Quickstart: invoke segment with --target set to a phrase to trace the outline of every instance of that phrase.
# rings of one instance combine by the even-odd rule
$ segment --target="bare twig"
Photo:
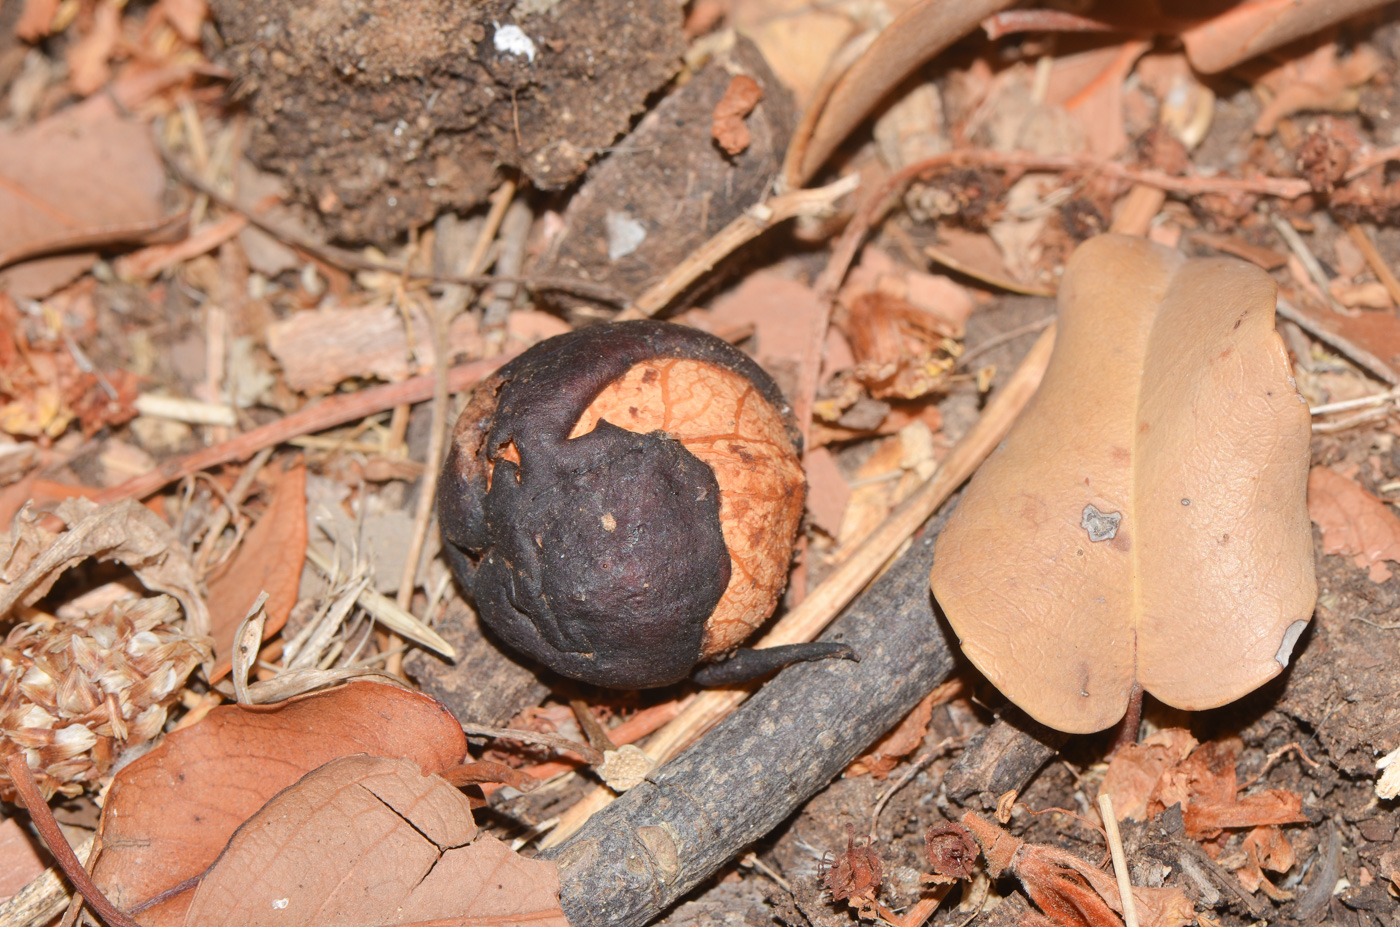
[[[1320,263],[1307,244],[1287,220],[1272,212],[1269,217],[1271,223],[1297,258],[1319,290],[1323,298],[1333,310],[1345,314],[1347,310],[1331,295],[1330,281]]]
[[[800,216],[818,216],[828,213],[840,198],[854,191],[859,185],[859,175],[850,175],[825,187],[809,190],[800,190],[778,196],[750,208],[689,255],[660,281],[645,292],[618,318],[629,319],[653,316],[702,276],[739,247],[781,222]]]
[[[299,411],[210,447],[168,460],[159,467],[102,492],[95,499],[100,505],[128,497],[142,499],[179,479],[218,465],[246,459],[261,450],[303,435],[325,430],[390,409],[398,405],[425,401],[433,395],[433,376],[420,375],[400,382],[327,398]],[[489,375],[514,355],[503,355],[454,367],[449,373],[449,387],[453,392],[463,390]]]
[[[1086,155],[1043,156],[1028,152],[1000,152],[981,149],[958,149],[907,166],[890,177],[866,198],[843,234],[818,287],[819,292],[834,292],[844,276],[861,242],[872,226],[892,204],[892,199],[912,182],[940,171],[960,167],[983,167],[992,169],[1026,171],[1081,171],[1160,188],[1168,192],[1186,195],[1209,193],[1233,194],[1250,193],[1294,199],[1311,191],[1310,185],[1302,179],[1264,177],[1241,178],[1193,176],[1177,177],[1157,170],[1140,168]]]
[[[955,365],[955,369],[967,369],[970,360],[979,356],[1001,345],[1026,335],[1041,332],[1055,322],[1055,317],[1051,315],[1031,323],[1008,330],[988,339],[959,356]]]
[[[1352,224],[1347,226],[1348,235],[1358,247],[1373,272],[1383,285],[1396,304],[1400,306],[1400,281],[1391,270],[1385,260],[1376,247],[1367,231],[1360,225]]]

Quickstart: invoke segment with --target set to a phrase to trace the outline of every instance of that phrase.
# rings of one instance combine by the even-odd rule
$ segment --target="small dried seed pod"
[[[689,675],[697,662],[729,654],[771,613],[784,586],[806,489],[799,458],[800,438],[791,409],[767,374],[744,354],[712,335],[670,323],[640,321],[600,325],[550,339],[525,352],[477,388],[459,420],[439,488],[439,518],[453,570],[487,624],[509,644],[568,677],[602,685],[631,688],[670,684]]]

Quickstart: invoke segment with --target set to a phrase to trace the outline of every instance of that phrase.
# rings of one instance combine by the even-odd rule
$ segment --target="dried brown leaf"
[[[1134,684],[1174,707],[1198,711],[1235,700],[1281,672],[1314,609],[1314,557],[1304,498],[1310,442],[1310,415],[1292,381],[1289,359],[1274,326],[1275,283],[1257,267],[1229,259],[1188,261],[1178,252],[1128,236],[1106,235],[1082,244],[1067,266],[1060,289],[1061,332],[1042,386],[1008,436],[973,478],[937,543],[931,584],[969,658],[1004,693],[1040,722],[1071,733],[1103,730],[1123,716]]]
[[[199,875],[214,861],[236,829],[272,797],[310,771],[334,759],[356,754],[402,758],[433,774],[460,766],[466,755],[466,741],[459,725],[441,704],[427,696],[382,683],[354,682],[344,687],[257,709],[234,706],[215,707],[201,722],[171,735],[158,747],[119,772],[105,800],[101,829],[105,846],[93,874],[97,885],[125,911]],[[188,891],[181,897],[141,913],[143,927],[178,924],[192,896]]]
[[[184,923],[193,927],[280,925],[371,927],[432,922],[436,925],[514,925],[525,922],[568,927],[558,902],[559,880],[554,862],[521,859],[490,835],[478,834],[467,798],[439,776],[425,774],[409,760],[356,756],[332,760],[273,798],[237,832],[196,891]]]
[[[843,516],[852,494],[851,487],[837,466],[834,455],[824,448],[814,448],[806,454],[804,462],[808,486],[806,502],[813,524],[833,538],[839,533]]]
[[[103,229],[159,219],[166,175],[145,124],[118,114],[112,101],[104,96],[96,96],[27,128],[0,132],[0,214],[7,217],[0,225],[0,254],[68,237],[77,232],[98,233]],[[96,260],[93,254],[71,254],[28,262],[0,272],[0,286],[16,297],[43,297],[85,271]],[[102,170],[91,168],[100,162]]]
[[[246,536],[234,557],[208,582],[211,630],[217,661],[210,680],[217,680],[229,672],[234,636],[238,627],[261,590],[268,593],[263,639],[268,639],[283,627],[297,599],[308,534],[306,515],[306,468],[299,465],[277,476],[268,508]]]
[[[147,588],[176,597],[185,612],[185,633],[194,636],[208,634],[209,616],[197,587],[193,568],[170,527],[155,513],[131,499],[100,507],[85,499],[71,498],[59,505],[54,514],[64,523],[67,529],[55,535],[20,514],[9,537],[0,536],[0,617],[18,604],[31,604],[44,596],[63,573],[89,557],[126,564]]]
[[[89,28],[81,38],[68,47],[66,57],[69,70],[69,81],[74,91],[81,96],[92,94],[108,82],[111,76],[110,60],[117,48],[121,35],[121,16],[125,3],[120,0],[99,0],[92,12]]]
[[[885,779],[898,762],[917,748],[926,736],[934,707],[947,699],[941,688],[929,694],[892,730],[883,737],[864,755],[856,759],[846,771],[848,777],[868,773],[877,779]]]
[[[1272,133],[1281,119],[1298,112],[1346,112],[1354,110],[1360,102],[1358,87],[1371,79],[1380,69],[1384,62],[1381,56],[1369,46],[1359,46],[1347,57],[1339,60],[1337,43],[1324,40],[1308,55],[1285,63],[1263,77],[1260,82],[1276,94],[1261,111],[1254,125],[1255,134],[1266,135]]]
[[[1326,27],[1382,5],[1386,0],[1246,0],[1230,5],[1221,13],[1189,28],[1181,36],[1192,65],[1202,73],[1215,74],[1299,38],[1317,33]]]
[[[1390,579],[1392,572],[1386,561],[1400,563],[1400,519],[1383,503],[1353,481],[1324,466],[1317,466],[1310,471],[1308,483],[1308,508],[1310,516],[1321,532],[1324,553],[1351,556],[1356,566],[1368,570],[1369,579],[1376,584]]]
[[[1170,768],[1183,762],[1197,745],[1197,741],[1185,729],[1171,728],[1156,732],[1138,743],[1128,745],[1114,752],[1100,790],[1110,796],[1117,817],[1141,821],[1147,817],[1149,802],[1163,774]]]
[[[880,292],[870,292],[856,296],[837,320],[857,360],[854,374],[874,398],[904,400],[918,398],[945,386],[947,376],[955,364],[954,346],[949,339],[956,331],[941,319],[918,308],[906,300]]]
[[[1047,88],[1045,103],[1063,106],[1081,125],[1091,153],[1104,158],[1118,157],[1126,148],[1128,140],[1124,119],[1123,93],[1125,83],[1139,57],[1151,47],[1151,42],[1136,40],[1057,58]]]

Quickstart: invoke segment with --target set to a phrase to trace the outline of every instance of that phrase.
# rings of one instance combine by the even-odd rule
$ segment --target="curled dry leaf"
[[[921,0],[906,7],[900,15],[880,32],[876,39],[839,79],[825,98],[814,101],[802,121],[790,147],[784,165],[783,182],[792,189],[804,185],[855,127],[862,123],[881,100],[919,66],[977,27],[988,16],[1012,4],[1010,0],[978,0],[966,3],[948,3],[941,0]]]
[[[744,151],[750,144],[751,136],[744,119],[753,109],[762,97],[762,88],[753,78],[739,73],[732,78],[723,96],[714,109],[711,134],[713,138],[728,155],[736,155]]]
[[[54,513],[64,524],[66,529],[55,534],[39,524],[38,519],[22,510],[16,517],[8,537],[0,536],[0,618],[17,605],[30,605],[42,598],[64,572],[91,556],[103,562],[116,561],[130,567],[146,588],[171,595],[180,602],[185,614],[185,633],[195,638],[209,633],[209,616],[198,590],[193,568],[170,527],[158,515],[131,499],[100,506],[85,499],[71,498],[60,504]]]
[[[466,739],[455,719],[435,699],[382,683],[354,682],[344,687],[257,709],[228,706],[215,708],[199,723],[170,735],[159,747],[120,771],[105,800],[101,826],[104,848],[93,874],[96,883],[118,907],[127,910],[200,875],[215,860],[236,829],[274,795],[310,771],[338,757],[359,754],[405,758],[432,774],[460,766],[466,755]],[[191,896],[187,893],[139,915],[144,927],[179,924]]]
[[[238,831],[195,892],[184,923],[193,927],[281,925],[367,927],[432,923],[433,927],[535,924],[569,927],[559,905],[559,877],[554,862],[520,858],[494,837],[477,832],[468,798],[437,775],[427,775],[410,760],[355,756],[329,761],[272,799]]]
[[[1356,567],[1367,569],[1370,580],[1378,584],[1391,578],[1392,572],[1387,562],[1400,563],[1400,519],[1383,503],[1352,480],[1324,466],[1312,468],[1308,478],[1308,509],[1311,519],[1321,531],[1324,553],[1351,556]]]
[[[1263,826],[1252,829],[1242,842],[1241,847],[1247,858],[1247,863],[1236,872],[1245,890],[1252,892],[1263,890],[1266,895],[1277,900],[1285,900],[1292,897],[1291,893],[1274,886],[1264,874],[1264,870],[1283,873],[1291,869],[1296,861],[1295,849],[1278,826]]]
[[[1281,672],[1311,614],[1317,593],[1304,494],[1310,443],[1310,414],[1292,382],[1287,353],[1273,327],[1275,284],[1257,267],[1228,259],[1188,261],[1177,252],[1134,238],[1107,234],[1083,244],[1070,260],[1060,292],[1060,333],[1042,386],[1008,436],[977,473],[938,540],[931,584],[970,659],[1004,693],[1039,721],[1068,733],[1106,729],[1123,716],[1134,684],[1174,707],[1197,711],[1231,702]]]
[[[957,332],[951,325],[903,299],[880,292],[868,292],[856,297],[837,321],[846,336],[857,363],[853,373],[875,399],[915,399],[946,385],[947,376],[955,364],[958,346],[951,340]]]
[[[263,640],[273,637],[284,625],[297,599],[308,536],[306,513],[306,468],[298,465],[278,475],[268,508],[244,538],[237,554],[208,582],[211,628],[217,662],[210,679],[217,680],[229,671],[234,635],[260,591],[268,592]]]
[[[1223,12],[1184,31],[1181,38],[1193,67],[1201,73],[1214,74],[1297,39],[1314,34],[1332,25],[1384,4],[1384,0],[1247,0],[1230,6]]]
[[[1276,95],[1261,111],[1254,125],[1255,134],[1266,135],[1272,133],[1281,119],[1298,112],[1349,112],[1356,109],[1360,101],[1359,87],[1371,79],[1383,66],[1385,60],[1370,46],[1359,46],[1348,57],[1338,60],[1338,44],[1326,40],[1311,54],[1283,64],[1260,81]]]
[[[1121,927],[1122,897],[1114,876],[1057,847],[1025,843],[972,811],[961,820],[981,847],[987,862],[989,874],[997,878],[1008,872],[1020,880],[1027,893],[1046,916],[1041,922],[1061,927]],[[1144,927],[1183,927],[1195,919],[1194,906],[1178,888],[1133,887],[1132,894],[1140,924]]]

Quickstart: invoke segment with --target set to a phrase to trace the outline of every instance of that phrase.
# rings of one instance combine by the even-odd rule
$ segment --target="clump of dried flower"
[[[870,837],[863,837],[859,843],[848,827],[848,846],[822,874],[823,882],[835,901],[845,901],[853,907],[861,917],[875,917],[878,904],[876,899],[882,882],[882,866],[879,854],[872,848]]]
[[[118,601],[105,609],[72,620],[32,612],[28,620],[14,627],[0,646],[0,758],[22,750],[46,796],[58,792],[73,797],[106,774],[124,750],[148,742],[162,731],[168,707],[177,699],[187,676],[196,666],[211,659],[207,638],[190,636],[181,630],[180,605],[168,595]],[[0,799],[14,799],[14,784],[0,772]]]

